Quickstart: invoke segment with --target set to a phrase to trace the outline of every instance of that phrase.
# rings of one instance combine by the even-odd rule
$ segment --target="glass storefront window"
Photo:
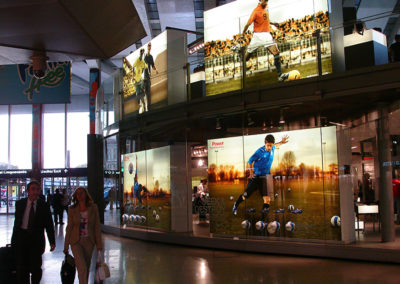
[[[64,113],[65,105],[44,105],[43,124],[43,141],[44,157],[43,168],[65,168],[65,111]]]
[[[16,106],[12,106],[11,110],[10,127],[10,168],[27,169],[32,169],[32,105],[18,105]]]
[[[83,167],[87,167],[87,135],[89,132],[89,112],[68,112],[67,117],[67,155],[69,155],[69,163],[68,167],[72,168]]]
[[[2,139],[0,139],[0,169],[7,169],[8,161],[8,142],[9,138],[8,133],[9,127],[8,106],[0,106],[0,134],[1,132]]]

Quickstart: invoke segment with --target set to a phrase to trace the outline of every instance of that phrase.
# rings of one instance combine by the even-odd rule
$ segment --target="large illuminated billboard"
[[[320,128],[273,133],[269,135],[263,134],[208,140],[208,176],[210,197],[224,206],[215,210],[211,210],[210,219],[210,232],[217,235],[239,236],[244,235],[263,237],[285,237],[302,239],[341,240],[341,229],[334,216],[340,217],[340,207],[336,131],[335,127]]]
[[[187,60],[186,49],[187,44],[186,33],[180,31],[167,29],[149,42],[145,44],[123,59],[122,91],[124,99],[124,114],[138,112],[139,114],[175,103],[182,102],[186,97],[185,76],[186,72],[183,67],[186,65]]]
[[[171,199],[170,176],[170,146],[123,155],[124,179],[124,190],[122,219],[124,226],[147,227],[151,227],[169,230],[171,229]]]
[[[326,0],[240,0],[212,9],[204,13],[206,95],[213,95],[235,90],[242,88],[242,64],[245,57],[246,67],[246,87],[255,87],[280,81],[292,80],[314,76],[318,75],[316,30],[320,31],[321,39],[322,73],[331,73],[331,49],[329,31],[329,20],[328,5]]]

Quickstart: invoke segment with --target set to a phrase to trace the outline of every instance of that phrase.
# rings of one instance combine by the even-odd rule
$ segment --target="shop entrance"
[[[1,192],[0,213],[3,214],[11,213],[15,213],[15,205],[16,201],[25,196],[26,185],[30,182],[30,179],[24,178],[17,178],[13,179],[0,179]]]

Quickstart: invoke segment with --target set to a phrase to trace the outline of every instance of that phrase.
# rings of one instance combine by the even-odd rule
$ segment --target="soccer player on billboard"
[[[147,65],[147,67],[144,72],[145,78],[145,95],[147,98],[147,103],[150,107],[151,103],[151,69],[153,69],[158,75],[158,72],[155,66],[153,57],[150,52],[151,52],[151,42],[149,42],[147,46],[147,52],[144,58],[144,60]]]
[[[288,73],[282,73],[280,58],[280,52],[277,45],[274,40],[271,34],[271,24],[278,27],[278,23],[270,22],[268,4],[268,0],[259,0],[259,4],[253,11],[249,18],[247,23],[244,27],[242,34],[243,38],[251,24],[253,24],[253,35],[250,43],[247,47],[245,58],[245,63],[249,58],[251,53],[255,51],[260,47],[267,47],[268,51],[273,54],[274,58],[274,63],[278,77],[278,81],[285,81],[288,77]]]
[[[288,142],[289,136],[285,135],[279,143],[275,143],[275,139],[273,135],[269,134],[265,137],[265,145],[256,150],[256,152],[252,155],[248,161],[248,167],[250,171],[250,180],[243,194],[239,196],[237,200],[234,204],[232,211],[233,215],[237,216],[238,207],[246,198],[250,197],[253,192],[258,189],[263,199],[263,207],[261,211],[263,214],[263,219],[269,211],[270,203],[270,198],[268,195],[268,190],[266,180],[266,176],[270,173],[270,169],[273,161],[275,148],[277,145],[277,147]]]
[[[134,68],[134,78],[136,90],[136,96],[139,103],[139,114],[148,111],[147,99],[145,91],[145,81],[142,76],[144,72],[148,67],[143,57],[144,53],[144,49],[140,49],[140,55],[135,61],[132,67]]]

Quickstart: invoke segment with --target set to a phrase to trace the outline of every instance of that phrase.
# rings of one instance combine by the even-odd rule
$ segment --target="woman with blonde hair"
[[[68,223],[66,228],[66,232],[64,246],[64,253],[68,254],[70,245],[74,257],[76,266],[78,273],[79,283],[84,284],[88,283],[88,279],[90,268],[90,264],[93,251],[95,244],[98,251],[102,251],[102,241],[100,227],[100,220],[97,206],[93,201],[88,192],[84,187],[78,187],[72,195],[72,200],[73,204],[68,208]]]

